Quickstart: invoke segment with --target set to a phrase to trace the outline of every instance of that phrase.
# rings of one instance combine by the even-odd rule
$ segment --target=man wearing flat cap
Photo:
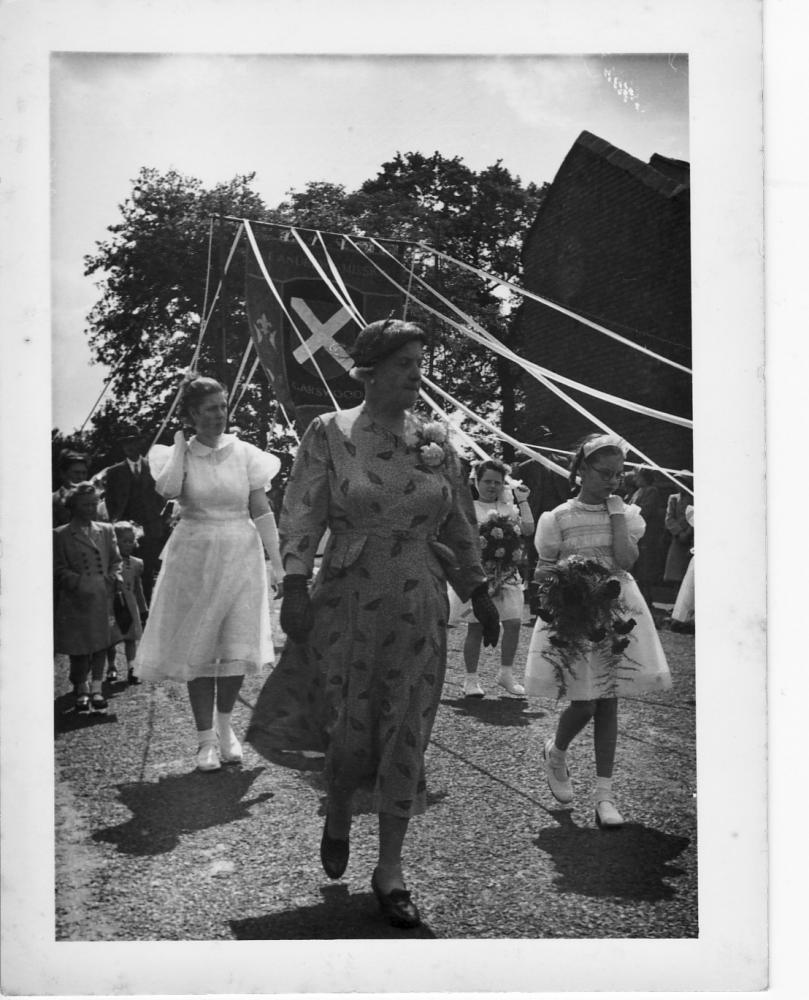
[[[127,520],[140,525],[144,531],[137,550],[144,563],[143,586],[145,597],[149,600],[159,565],[159,558],[166,536],[165,528],[161,514],[164,502],[156,490],[147,457],[143,453],[144,440],[139,428],[133,425],[126,425],[117,437],[125,456],[124,461],[109,467],[107,471],[105,499],[110,521]]]

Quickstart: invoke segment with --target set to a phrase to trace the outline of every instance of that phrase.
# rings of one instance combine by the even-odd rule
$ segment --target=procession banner
[[[256,245],[276,293],[268,282],[253,254],[247,254],[245,299],[249,328],[258,356],[270,379],[277,399],[294,416],[296,425],[301,432],[316,415],[338,407],[344,409],[359,405],[363,398],[362,385],[348,376],[352,364],[346,350],[352,345],[360,328],[346,307],[339,302],[297,243],[263,235],[260,226],[255,226]],[[403,297],[370,262],[349,251],[329,250],[329,256],[339,272],[351,300],[366,323],[401,313]],[[320,247],[315,245],[310,250],[327,273],[329,265]],[[377,263],[386,273],[396,265],[383,259]]]

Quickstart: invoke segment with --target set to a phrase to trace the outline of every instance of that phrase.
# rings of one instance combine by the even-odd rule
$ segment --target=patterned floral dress
[[[621,600],[637,623],[628,636],[629,644],[622,653],[612,654],[609,640],[588,643],[584,655],[572,659],[568,653],[553,646],[550,641],[550,627],[538,617],[530,643],[524,682],[527,696],[559,697],[562,693],[571,700],[587,700],[621,696],[652,690],[664,690],[671,687],[670,671],[651,614],[631,574],[621,569],[614,559],[610,518],[604,504],[585,504],[574,498],[541,515],[537,528],[535,543],[541,566],[575,554],[598,561],[621,581]],[[627,505],[626,515],[629,537],[636,542],[643,535],[645,524],[637,506]]]
[[[282,556],[295,555],[311,569],[319,540],[328,526],[330,536],[312,593],[316,624],[304,643],[289,641],[260,694],[246,739],[268,759],[302,769],[323,767],[327,786],[349,791],[362,786],[372,789],[374,810],[407,818],[426,809],[424,759],[441,693],[446,666],[447,578],[464,598],[485,579],[471,497],[452,446],[444,444],[444,459],[439,465],[426,465],[417,446],[412,446],[374,422],[362,407],[316,417],[303,437],[286,492],[279,526]]]

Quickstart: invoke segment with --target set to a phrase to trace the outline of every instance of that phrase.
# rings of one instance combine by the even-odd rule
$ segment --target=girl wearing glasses
[[[612,434],[594,434],[586,437],[575,453],[570,472],[571,490],[579,489],[575,497],[540,516],[535,539],[539,559],[535,578],[541,583],[555,563],[574,554],[600,563],[620,581],[625,620],[635,619],[634,627],[615,644],[613,635],[600,640],[585,637],[566,648],[554,644],[552,627],[538,616],[530,644],[525,679],[526,694],[530,697],[566,697],[571,701],[560,716],[554,738],[547,741],[543,749],[548,786],[559,803],[572,807],[574,793],[565,753],[574,737],[593,719],[596,772],[594,796],[595,818],[598,827],[613,828],[624,824],[613,799],[612,778],[617,736],[617,698],[643,691],[667,689],[672,685],[669,670],[650,612],[630,571],[638,557],[638,543],[646,527],[637,505],[628,505],[614,492],[620,482],[626,454],[625,441]]]

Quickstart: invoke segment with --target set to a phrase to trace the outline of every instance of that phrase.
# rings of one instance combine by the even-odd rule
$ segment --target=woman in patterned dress
[[[353,791],[369,786],[379,818],[379,855],[371,885],[384,913],[395,926],[416,927],[421,919],[405,885],[402,869],[402,849],[410,817],[426,810],[425,754],[439,702],[446,666],[447,578],[463,599],[471,597],[487,643],[495,645],[499,630],[497,612],[488,597],[471,497],[446,431],[420,421],[409,411],[418,399],[424,338],[422,328],[399,320],[373,322],[359,334],[351,351],[353,376],[364,383],[365,401],[360,407],[319,416],[306,428],[285,494],[279,527],[285,572],[281,623],[289,641],[258,699],[247,738],[267,759],[301,768],[322,766],[329,797],[321,844],[321,860],[328,877],[339,878],[347,867]],[[320,570],[310,596],[307,585],[319,541],[327,527],[330,535]]]
[[[558,720],[555,737],[547,741],[543,750],[547,780],[552,793],[559,803],[571,805],[574,793],[565,754],[574,737],[593,719],[596,771],[594,800],[596,824],[600,827],[620,827],[624,822],[613,800],[612,777],[617,738],[617,697],[653,690],[664,690],[672,686],[669,670],[651,614],[629,570],[638,558],[638,541],[646,528],[637,506],[627,504],[611,491],[620,482],[625,458],[625,443],[615,435],[593,434],[577,449],[569,478],[573,489],[580,479],[579,495],[540,516],[536,537],[538,579],[560,560],[575,554],[599,563],[621,582],[620,600],[636,621],[621,652],[612,651],[610,637],[588,643],[573,657],[553,643],[552,627],[538,617],[530,643],[524,683],[528,696],[560,697],[563,693],[570,701]]]
[[[281,465],[277,458],[226,432],[227,402],[224,387],[214,379],[197,376],[186,383],[180,405],[181,416],[196,432],[187,442],[182,430],[176,432],[173,448],[156,445],[148,453],[157,491],[166,499],[178,499],[181,517],[162,553],[162,564],[152,596],[149,615],[133,667],[141,680],[172,680],[186,683],[197,734],[196,768],[205,772],[219,770],[222,763],[239,764],[243,750],[233,731],[230,717],[246,673],[255,673],[274,660],[263,545],[280,570],[277,533],[265,492]]]

